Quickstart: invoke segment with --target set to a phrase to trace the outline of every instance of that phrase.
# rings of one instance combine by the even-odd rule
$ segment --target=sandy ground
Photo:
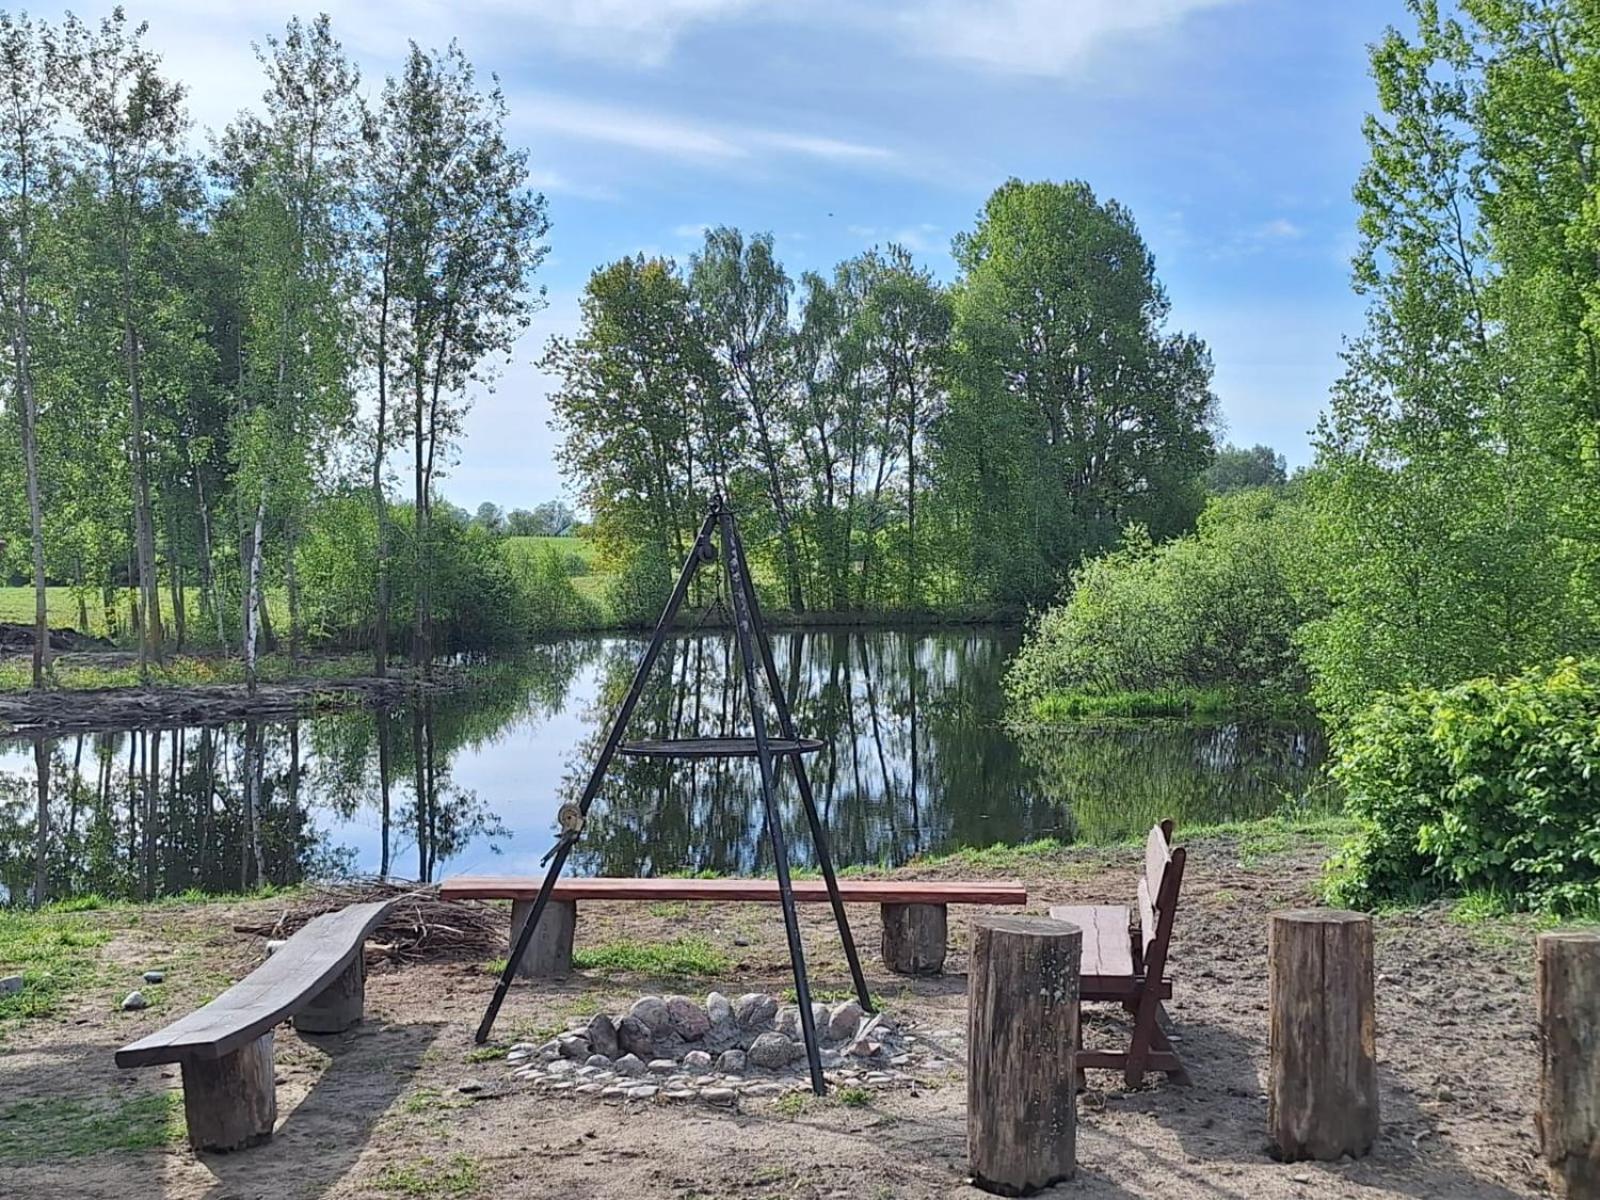
[[[958,1069],[911,1092],[877,1093],[865,1108],[811,1100],[796,1114],[770,1100],[741,1099],[739,1111],[543,1097],[510,1081],[503,1062],[470,1062],[471,1036],[492,984],[479,967],[456,964],[374,970],[368,985],[368,1021],[347,1036],[303,1039],[285,1026],[276,1037],[280,1126],[270,1144],[234,1155],[197,1157],[180,1141],[164,1149],[0,1163],[0,1197],[151,1197],[286,1200],[385,1196],[666,1197],[929,1198],[982,1196],[965,1179],[965,1079]],[[1531,934],[1525,925],[1459,925],[1442,909],[1379,918],[1377,943],[1382,1135],[1370,1157],[1331,1165],[1279,1165],[1265,1154],[1266,913],[1309,903],[1325,847],[1256,856],[1220,840],[1193,846],[1174,945],[1175,999],[1168,1008],[1195,1084],[1181,1089],[1158,1077],[1131,1091],[1111,1072],[1093,1072],[1079,1111],[1079,1178],[1046,1194],[1227,1200],[1263,1197],[1433,1197],[1480,1200],[1546,1195],[1532,1119],[1535,1079]],[[201,949],[176,969],[161,1013],[112,1012],[125,982],[77,998],[61,1020],[27,1026],[0,1049],[0,1110],[25,1099],[103,1101],[179,1085],[176,1067],[117,1072],[111,1050],[163,1024],[257,959],[260,940],[226,931],[243,911],[211,906],[121,932],[106,951],[131,972],[163,954],[181,924]],[[651,916],[643,905],[591,905],[579,916],[578,941],[668,937],[692,929],[727,947],[737,967],[724,977],[687,983],[598,975],[514,992],[501,1015],[496,1041],[533,1035],[596,1003],[623,1005],[646,991],[781,990],[788,969],[776,907],[694,906],[686,917]],[[964,1028],[967,908],[952,910],[953,949],[943,978],[908,982],[876,965],[877,912],[859,907],[851,913],[873,986],[892,1012],[929,1030]],[[1062,901],[1126,902],[1135,882],[1136,852],[1066,854],[1023,872],[1035,913]],[[836,989],[849,980],[821,905],[804,912],[814,987]],[[1109,1042],[1121,1028],[1110,1013],[1089,1010],[1088,1042]],[[469,1079],[488,1084],[474,1099],[456,1090]],[[919,874],[983,875],[971,868]]]

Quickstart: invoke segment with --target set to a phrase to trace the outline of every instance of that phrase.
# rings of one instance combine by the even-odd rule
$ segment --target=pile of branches
[[[437,886],[418,886],[373,879],[323,885],[294,897],[274,922],[235,925],[235,931],[277,939],[288,938],[315,917],[355,904],[392,899],[396,901],[367,943],[369,958],[375,951],[392,961],[408,963],[459,961],[481,962],[507,953],[508,924],[505,912],[476,901],[447,901],[440,897]]]

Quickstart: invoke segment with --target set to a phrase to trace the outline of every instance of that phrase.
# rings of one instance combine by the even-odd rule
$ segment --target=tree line
[[[760,574],[791,612],[975,611],[1049,600],[1074,562],[1113,543],[1126,522],[1140,521],[1162,536],[1190,526],[1202,502],[1201,474],[1212,460],[1210,359],[1200,339],[1165,329],[1169,304],[1130,212],[1082,184],[1012,181],[992,193],[972,230],[955,239],[956,279],[945,286],[897,244],[870,250],[823,272],[788,273],[770,236],[714,227],[686,264],[639,254],[602,266],[587,281],[578,335],[550,340],[542,365],[560,380],[553,402],[564,468],[592,519],[592,534],[621,571],[617,607],[642,618],[658,605],[713,492],[732,498]]]
[[[9,436],[0,452],[0,493],[26,509],[26,538],[12,538],[11,555],[24,551],[36,595],[34,683],[40,685],[48,652],[46,583],[70,584],[83,620],[92,596],[115,622],[122,581],[136,589],[126,621],[143,663],[159,662],[172,647],[199,640],[237,648],[253,681],[258,646],[274,641],[268,584],[286,595],[289,651],[299,654],[309,606],[301,570],[307,542],[338,543],[337,521],[364,505],[374,538],[361,613],[381,674],[401,631],[390,628],[394,576],[402,574],[409,594],[411,657],[426,664],[434,654],[437,484],[455,452],[470,384],[490,378],[541,301],[530,280],[545,255],[546,202],[530,188],[526,154],[505,141],[506,103],[497,83],[481,84],[461,50],[411,47],[402,67],[370,97],[325,17],[289,25],[257,50],[266,85],[262,100],[197,150],[189,134],[184,84],[167,76],[138,25],[120,9],[93,25],[70,15],[54,26],[0,11],[0,326],[9,355],[0,388]]]
[[[1054,692],[1226,684],[1259,689],[1308,689],[1321,715],[1343,727],[1381,696],[1405,696],[1414,688],[1446,689],[1477,676],[1503,678],[1600,648],[1600,258],[1594,170],[1600,139],[1591,117],[1600,93],[1600,29],[1579,3],[1485,0],[1463,9],[1410,0],[1411,29],[1390,28],[1371,49],[1378,104],[1364,124],[1370,157],[1355,186],[1360,239],[1353,284],[1369,301],[1364,329],[1351,340],[1314,437],[1314,464],[1286,486],[1259,453],[1220,458],[1211,470],[1218,490],[1263,483],[1269,490],[1216,501],[1194,533],[1162,545],[1135,528],[1116,552],[1079,570],[1072,595],[1041,620],[1011,679],[1015,695],[1035,708]]]

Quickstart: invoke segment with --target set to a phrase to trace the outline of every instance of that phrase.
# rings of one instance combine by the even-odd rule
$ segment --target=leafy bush
[[[1330,894],[1338,902],[1366,908],[1388,901],[1413,901],[1451,892],[1493,892],[1525,907],[1561,912],[1585,909],[1600,897],[1600,661],[1568,659],[1506,679],[1480,678],[1443,689],[1414,689],[1382,697],[1336,732],[1332,773],[1346,791],[1348,810],[1362,828],[1335,864]]]
[[[1129,527],[1119,549],[1088,562],[1075,574],[1068,599],[1042,614],[1008,674],[1007,687],[1014,702],[1035,713],[1048,698],[1074,692],[1104,693],[1192,688],[1293,693],[1307,686],[1293,638],[1305,615],[1292,586],[1298,509],[1267,491],[1251,491],[1211,500],[1195,533],[1156,546],[1141,527]]]
[[[532,632],[541,635],[595,628],[602,622],[602,614],[597,604],[579,592],[572,579],[587,573],[588,565],[581,557],[570,553],[563,555],[552,549],[545,549],[536,555],[515,560],[517,579],[531,610]]]

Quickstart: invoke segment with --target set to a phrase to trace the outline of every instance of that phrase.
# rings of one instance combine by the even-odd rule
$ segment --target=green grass
[[[477,1192],[483,1185],[482,1171],[477,1162],[466,1154],[456,1153],[444,1164],[427,1155],[407,1163],[387,1166],[376,1178],[376,1187],[385,1194],[408,1197],[469,1196]]]
[[[703,937],[692,936],[678,938],[668,942],[645,942],[629,939],[619,940],[577,950],[573,953],[573,962],[578,968],[608,972],[628,972],[661,976],[696,977],[717,975],[728,970],[731,964],[726,955]]]
[[[594,569],[599,552],[593,542],[586,538],[568,536],[560,537],[513,536],[503,539],[503,546],[509,555],[524,559],[534,557],[548,550],[553,550],[563,556],[572,555],[582,560],[591,573]]]
[[[689,911],[689,904],[685,901],[652,902],[647,909],[650,915],[660,918],[676,919],[686,917]]]
[[[505,1058],[509,1050],[508,1046],[486,1046],[475,1048],[467,1052],[465,1058],[468,1063],[477,1063],[497,1060]]]
[[[1306,697],[1291,694],[1246,692],[1222,687],[1176,687],[1172,688],[1105,692],[1085,689],[1062,691],[1035,702],[1030,716],[1036,721],[1047,724],[1105,720],[1177,719],[1195,721],[1224,721],[1242,717],[1289,721],[1313,719],[1314,715]]]
[[[108,933],[90,925],[89,919],[73,913],[46,909],[32,914],[0,910],[0,977],[20,973],[24,981],[21,992],[0,996],[0,1041],[8,1025],[18,1021],[55,1016],[64,997],[74,988],[92,984],[98,973],[98,948],[110,939]]]
[[[802,1091],[793,1091],[784,1094],[774,1101],[774,1110],[783,1115],[793,1119],[802,1114],[808,1107],[812,1098],[810,1093]]]
[[[136,1151],[160,1148],[182,1139],[184,1132],[181,1095],[170,1091],[96,1103],[75,1099],[23,1101],[0,1110],[0,1161],[36,1161],[40,1159],[75,1158],[110,1150]]]
[[[137,591],[132,588],[115,588],[113,594],[117,617],[123,628],[108,632],[104,617],[104,607],[99,589],[92,589],[86,600],[88,627],[80,631],[106,637],[125,631],[130,615],[130,604]],[[66,586],[46,586],[47,622],[53,628],[80,628],[78,600],[73,588]],[[30,585],[0,587],[0,621],[31,625],[35,610],[34,592]],[[205,638],[208,628],[214,635],[214,622],[206,617],[200,608],[201,592],[197,586],[186,589],[186,623],[191,636]],[[269,588],[267,594],[269,614],[275,626],[287,628],[287,597],[283,589]],[[170,628],[176,606],[170,586],[161,588],[162,616]]]
[[[847,1107],[864,1107],[870,1104],[871,1094],[865,1089],[858,1087],[844,1087],[837,1091],[834,1098],[838,1104]]]

